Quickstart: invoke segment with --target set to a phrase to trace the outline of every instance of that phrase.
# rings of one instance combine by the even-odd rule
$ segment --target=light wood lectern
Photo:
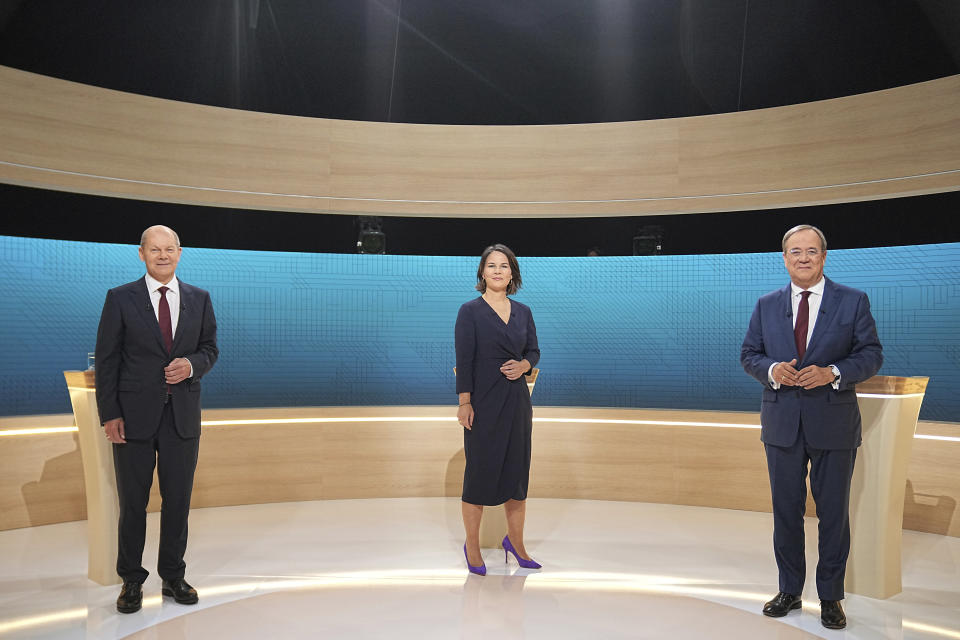
[[[847,565],[846,588],[849,592],[876,598],[887,598],[901,591],[901,555],[902,523],[907,471],[917,421],[928,378],[877,376],[857,386],[863,425],[863,443],[858,453],[851,492],[851,553]],[[79,432],[87,505],[88,533],[88,578],[102,585],[120,584],[116,572],[117,529],[119,514],[113,460],[113,448],[103,435],[96,404],[93,372],[65,371],[65,376]],[[497,548],[507,527],[502,509],[487,509],[482,522],[480,536],[482,548]],[[535,369],[528,379],[528,389],[532,392],[539,370]]]
[[[884,599],[901,592],[901,547],[906,478],[919,412],[928,381],[927,377],[876,376],[857,385],[857,396],[862,418],[862,444],[857,456],[850,497],[851,547],[846,574],[846,591],[870,597]]]
[[[88,533],[88,578],[101,585],[119,584],[121,581],[116,571],[119,509],[113,460],[112,444],[106,439],[100,422],[95,395],[94,371],[64,371],[78,431],[83,467],[87,511]]]

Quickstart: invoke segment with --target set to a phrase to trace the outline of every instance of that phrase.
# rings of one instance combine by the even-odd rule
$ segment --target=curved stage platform
[[[86,579],[86,523],[82,521],[0,532],[0,638],[266,638],[686,638],[960,638],[960,538],[910,531],[903,531],[903,592],[884,601],[850,594],[845,602],[850,626],[842,633],[822,628],[812,581],[804,595],[804,608],[778,620],[762,617],[760,607],[776,590],[776,570],[771,547],[772,518],[768,513],[650,503],[531,498],[528,514],[527,547],[544,566],[542,571],[521,570],[515,563],[504,564],[501,550],[485,550],[487,577],[469,576],[461,555],[462,534],[458,498],[383,498],[359,500],[329,500],[195,509],[192,514],[187,578],[200,590],[200,604],[189,608],[160,597],[156,574],[147,579],[143,611],[128,616],[115,613],[116,586],[99,586]],[[149,515],[146,567],[152,570],[156,563],[157,514]],[[816,521],[808,520],[808,576],[814,573]]]

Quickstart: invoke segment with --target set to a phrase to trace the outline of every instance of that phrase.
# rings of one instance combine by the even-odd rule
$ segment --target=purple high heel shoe
[[[513,553],[520,566],[520,567],[530,569],[539,569],[543,566],[532,559],[524,559],[520,557],[507,536],[505,536],[502,542],[502,546],[505,552],[505,564],[508,560],[507,552]]]
[[[465,543],[463,548],[465,559],[470,573],[482,576],[486,576],[486,568],[484,563],[478,566],[474,566],[470,565],[467,553]]]

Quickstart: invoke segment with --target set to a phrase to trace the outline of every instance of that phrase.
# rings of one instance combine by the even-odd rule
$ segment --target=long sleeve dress
[[[509,323],[504,323],[496,311],[480,296],[460,307],[455,328],[456,362],[456,393],[470,392],[474,415],[472,429],[464,429],[464,447],[466,459],[462,497],[463,502],[481,505],[499,505],[511,499],[524,500],[527,495],[531,454],[532,408],[525,375],[512,382],[500,372],[500,366],[508,360],[526,360],[535,367],[540,356],[535,327],[530,308],[512,299]]]

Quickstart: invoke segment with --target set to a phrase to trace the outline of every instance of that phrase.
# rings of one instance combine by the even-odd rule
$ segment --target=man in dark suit
[[[778,618],[800,607],[805,576],[804,529],[807,467],[819,522],[819,557],[815,581],[821,604],[821,624],[830,629],[844,628],[847,622],[840,602],[844,597],[844,577],[849,548],[849,495],[857,448],[861,442],[861,419],[854,385],[875,375],[882,363],[882,351],[866,293],[834,283],[822,275],[828,246],[822,231],[809,225],[799,225],[787,231],[782,240],[783,258],[792,283],[761,297],[755,306],[741,350],[741,362],[746,372],[764,384],[761,408],[761,439],[765,446],[772,497],[774,524],[774,549],[779,572],[779,593],[763,607],[763,614]]]
[[[142,233],[139,255],[147,268],[145,278],[107,291],[96,342],[96,395],[100,417],[107,439],[112,442],[120,510],[117,570],[124,583],[116,607],[122,613],[133,613],[142,607],[142,585],[149,573],[142,566],[147,507],[155,465],[162,499],[158,570],[162,583],[162,593],[185,605],[198,602],[197,592],[184,580],[187,525],[200,433],[200,380],[217,361],[216,321],[208,292],[179,281],[174,274],[182,252],[177,233],[164,226],[152,226]]]

